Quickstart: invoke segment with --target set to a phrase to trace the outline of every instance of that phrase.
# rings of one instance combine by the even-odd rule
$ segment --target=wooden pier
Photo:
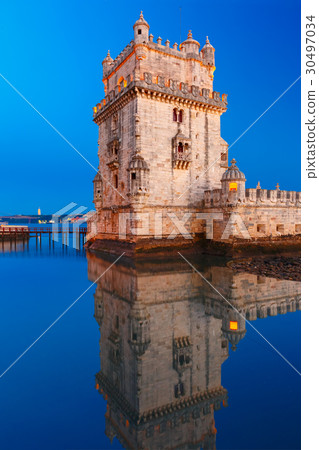
[[[53,227],[44,228],[40,227],[14,226],[0,226],[0,240],[3,241],[26,240],[34,237],[41,242],[43,236],[48,237],[49,239],[49,244],[51,241],[56,242],[60,241],[60,236],[62,245],[69,245],[70,238],[76,242],[84,244],[87,231],[87,227],[74,227],[66,229],[62,227],[57,228]]]

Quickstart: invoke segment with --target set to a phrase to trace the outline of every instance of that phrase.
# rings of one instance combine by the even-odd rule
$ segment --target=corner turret
[[[231,349],[234,351],[236,350],[239,343],[244,337],[246,333],[245,319],[242,314],[241,314],[236,310],[229,307],[227,313],[223,316],[222,325],[222,333],[224,337],[228,340],[231,345]]]
[[[184,41],[181,45],[181,50],[187,54],[194,54],[199,55],[199,50],[200,46],[199,42],[193,39],[191,30],[189,30],[187,40]]]
[[[94,198],[93,202],[97,211],[102,207],[102,199],[103,183],[102,178],[100,172],[97,172],[93,181],[94,189]]]
[[[110,55],[110,51],[109,49],[106,57],[103,61],[102,63],[103,69],[103,78],[106,77],[109,72],[111,68],[114,64],[114,62]]]
[[[204,46],[201,51],[201,54],[203,59],[205,63],[211,66],[215,67],[215,50],[213,46],[211,45],[207,35],[206,40],[206,42]]]
[[[222,176],[221,182],[222,186],[221,199],[223,204],[235,205],[238,203],[245,203],[245,183],[246,181],[244,173],[240,171],[236,165],[236,161],[234,158],[231,162],[231,166],[226,170]]]
[[[149,39],[149,30],[150,26],[149,25],[146,21],[143,16],[143,12],[141,11],[139,19],[137,20],[133,26],[134,32],[134,40],[136,44],[141,43],[147,43]]]

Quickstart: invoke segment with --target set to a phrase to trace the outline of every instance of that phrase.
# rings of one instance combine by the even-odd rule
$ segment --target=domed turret
[[[141,155],[135,154],[130,161],[128,170],[130,173],[130,195],[132,196],[147,195],[149,190],[148,189],[148,177],[149,169],[147,163]]]
[[[244,173],[240,171],[236,165],[236,161],[234,158],[231,162],[231,166],[226,170],[222,176],[221,182],[222,186],[222,194],[221,199],[224,204],[235,205],[238,203],[245,203],[245,183],[246,181]]]
[[[110,55],[110,51],[109,49],[106,57],[103,61],[102,63],[103,69],[103,77],[105,77],[108,73],[112,67],[114,63],[114,62]]]
[[[103,181],[100,172],[97,172],[93,181],[94,191],[94,198],[93,202],[95,205],[96,210],[100,209],[102,206],[102,199]]]
[[[149,170],[148,167],[148,166],[143,157],[139,155],[135,155],[130,162],[129,166],[129,170],[131,171],[136,170]]]
[[[230,309],[223,317],[222,324],[222,332],[224,337],[228,340],[231,345],[232,350],[235,351],[239,342],[243,339],[246,333],[245,318],[234,309]]]
[[[236,160],[232,158],[231,165],[224,173],[222,177],[222,181],[225,180],[233,180],[231,181],[240,180],[245,180],[245,176],[243,172],[242,173],[236,165]]]
[[[205,63],[212,66],[215,66],[215,50],[213,46],[211,45],[207,35],[206,40],[206,42],[204,46],[201,51],[202,56]]]
[[[181,50],[186,52],[186,54],[190,53],[197,54],[198,56],[200,46],[199,42],[193,39],[191,30],[189,30],[187,40],[184,41],[181,45]]]
[[[149,30],[150,26],[149,25],[146,21],[143,16],[143,12],[141,11],[139,19],[137,20],[133,26],[134,32],[134,39],[135,43],[147,43],[149,39]]]
[[[129,315],[130,325],[130,337],[129,342],[130,346],[134,352],[139,356],[143,355],[147,349],[150,343],[150,318],[149,314],[144,305],[137,301],[133,305]]]

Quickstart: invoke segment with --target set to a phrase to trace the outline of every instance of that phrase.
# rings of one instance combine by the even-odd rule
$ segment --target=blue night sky
[[[295,0],[252,0],[156,2],[136,1],[122,3],[98,0],[86,1],[21,1],[1,1],[0,12],[0,30],[1,50],[0,73],[10,81],[94,166],[98,167],[97,152],[98,127],[92,121],[92,107],[104,97],[101,63],[109,48],[114,59],[133,37],[132,26],[142,9],[155,39],[160,35],[164,40],[180,42],[179,7],[182,6],[182,40],[186,39],[188,29],[192,29],[194,38],[203,45],[207,34],[216,50],[216,64],[214,90],[229,94],[229,110],[221,117],[222,137],[231,145],[245,129],[251,125],[300,75],[300,3]],[[92,182],[95,172],[40,116],[0,77],[1,116],[0,121],[1,175],[0,214],[36,213],[39,206],[43,213],[53,213],[72,201],[92,209]],[[246,187],[255,187],[260,180],[262,188],[274,188],[278,181],[282,189],[300,190],[300,80],[230,150],[230,159],[235,156],[247,179]]]

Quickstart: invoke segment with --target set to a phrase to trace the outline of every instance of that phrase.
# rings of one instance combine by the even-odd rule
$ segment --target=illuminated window
[[[237,330],[238,328],[238,322],[236,321],[230,321],[230,322],[229,326],[230,330]]]
[[[233,182],[234,183],[230,183],[229,186],[229,191],[237,191],[237,183]]]

